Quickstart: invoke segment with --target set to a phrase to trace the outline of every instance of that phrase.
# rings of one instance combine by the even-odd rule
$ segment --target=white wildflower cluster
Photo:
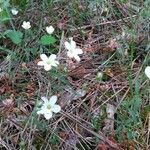
[[[37,114],[41,114],[44,115],[44,116],[47,120],[51,118],[53,113],[57,113],[60,112],[61,108],[60,106],[55,104],[57,100],[57,96],[52,96],[49,101],[46,97],[43,97],[41,98],[43,101],[42,107],[40,109],[37,113]],[[44,54],[42,54],[40,55],[41,61],[38,62],[39,67],[40,66],[43,66],[46,71],[49,71],[52,67],[56,67],[60,64],[59,63],[56,59],[57,59],[55,54],[51,54],[49,57]],[[67,56],[71,58],[75,58],[78,61],[80,61],[80,57],[78,55],[83,53],[82,49],[76,47],[76,44],[71,37],[70,42],[65,41],[67,42],[65,42],[65,47],[68,51],[67,52]],[[50,34],[55,30],[50,26],[51,27],[46,28],[46,31]]]
[[[55,54],[51,54],[49,57],[44,54],[41,54],[40,57],[42,61],[39,61],[38,64],[40,66],[44,66],[44,68],[47,72],[48,71],[53,67],[51,66],[58,67],[56,66],[60,63],[55,59],[57,59]],[[65,47],[68,51],[67,52],[67,56],[70,58],[74,58],[78,61],[80,61],[80,57],[78,55],[83,53],[82,49],[76,47],[76,45],[75,41],[72,40],[74,39],[70,39],[70,43],[66,41],[65,43]]]
[[[67,41],[63,44],[65,44],[65,48],[67,49],[67,55],[69,58],[73,58],[77,60],[79,63],[80,59],[79,54],[83,54],[83,53],[82,49],[81,49],[76,46],[76,42],[72,39],[74,38],[70,38],[70,42]],[[40,57],[42,61],[39,61],[38,64],[39,66],[43,66],[46,71],[48,71],[53,67],[51,66],[58,67],[56,66],[60,63],[56,60],[56,56],[55,54],[51,54],[48,58],[48,56],[45,55],[47,54],[41,54]],[[27,29],[31,28],[30,22],[28,22],[24,21],[22,25],[22,26],[25,30],[29,30]],[[53,26],[48,26],[46,27],[46,31],[48,34],[52,34],[53,33],[55,29],[54,30]]]
[[[44,115],[44,116],[47,120],[51,118],[53,113],[57,113],[60,112],[61,108],[60,106],[55,104],[57,100],[57,97],[56,96],[52,96],[49,101],[46,97],[42,97],[43,103],[41,108],[37,113],[37,114],[41,114]],[[49,57],[44,54],[42,54],[40,55],[41,61],[38,62],[39,67],[40,66],[43,66],[46,71],[48,71],[53,67],[57,67],[59,63],[56,59],[56,55],[55,54],[51,54]],[[78,61],[80,61],[80,57],[78,55],[83,53],[84,52],[80,49],[75,47],[77,46],[76,45],[75,41],[72,40],[74,39],[70,39],[70,44],[69,42],[65,42],[65,46],[68,51],[67,53],[68,57],[73,58],[74,58]],[[50,35],[54,30],[51,26],[46,28],[46,30]]]
[[[60,106],[55,104],[57,100],[57,96],[52,96],[49,101],[46,97],[45,97],[40,98],[43,100],[42,105],[40,109],[37,113],[38,114],[43,114],[46,119],[50,119],[51,118],[53,113],[57,113],[60,112],[61,108]],[[50,54],[52,55],[48,56],[45,54],[41,54],[40,57],[41,59],[42,60],[37,63],[38,66],[43,66],[46,71],[48,71],[52,69],[52,67],[56,67],[60,64],[59,63],[57,59],[57,56],[54,54]],[[73,58],[77,60],[79,63],[80,59],[79,54],[81,54],[83,53],[82,49],[81,49],[76,46],[76,42],[72,39],[74,38],[70,38],[70,42],[66,41],[65,42],[64,44],[66,49],[67,49],[67,55],[69,58]],[[23,21],[22,28],[25,28],[23,29],[27,30],[31,28],[31,25],[29,21]],[[46,32],[51,35],[54,32],[55,28],[54,30],[53,26],[47,26],[46,28]],[[18,11],[16,10],[11,10],[13,15],[17,15]]]
[[[52,69],[52,67],[57,67],[59,63],[56,59],[57,59],[56,55],[55,54],[51,54],[48,58],[48,56],[45,55],[47,54],[41,54],[40,57],[42,61],[39,61],[38,64],[39,66],[43,66],[46,71],[48,71]],[[69,58],[73,58],[77,60],[78,61],[80,61],[80,57],[78,55],[83,53],[82,49],[76,47],[76,42],[72,40],[74,39],[72,38],[70,38],[70,42],[67,41],[63,44],[65,44],[65,48],[67,49],[67,55]],[[54,32],[54,28],[51,26],[47,27],[46,26],[46,30],[48,34],[52,34]]]
[[[57,98],[58,97],[54,95],[49,99],[48,99],[45,97],[41,97],[42,101],[41,106],[37,112],[38,115],[43,115],[47,120],[51,118],[52,118],[53,113],[57,113],[61,111],[61,107],[60,106],[56,104]],[[52,67],[57,67],[59,65],[59,61],[57,60],[57,56],[54,54],[50,54],[52,55],[48,56],[44,53],[40,55],[40,59],[41,59],[37,64],[38,66],[42,66],[46,71],[48,71],[52,69]],[[83,53],[82,49],[81,49],[76,46],[76,42],[72,39],[74,38],[70,38],[69,41],[65,41],[64,43],[65,49],[66,47],[67,53],[66,51],[68,57],[70,58],[74,58],[75,60],[79,62],[81,60],[79,56],[80,54],[84,54]],[[29,21],[23,21],[22,25],[21,25],[23,29],[27,30],[31,28],[31,25]],[[45,30],[50,36],[54,31],[55,30],[53,26],[47,26],[45,29]],[[18,10],[14,8],[10,10],[13,15],[17,15],[18,14]]]

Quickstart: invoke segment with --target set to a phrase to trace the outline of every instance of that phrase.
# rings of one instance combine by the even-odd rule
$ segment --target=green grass
[[[93,0],[79,1],[60,0],[56,1],[52,0],[43,0],[39,1],[15,0],[0,0],[0,8],[2,8],[2,12],[0,12],[0,149],[30,150],[35,149],[39,150],[60,149],[68,149],[91,150],[105,146],[111,149],[149,149],[149,123],[150,103],[149,99],[150,93],[150,82],[144,73],[145,67],[149,65],[150,61],[149,52],[150,45],[149,32],[149,19],[150,15],[149,10],[150,5],[149,0],[142,1],[114,0]],[[58,103],[62,109],[60,113],[54,115],[50,120],[46,120],[42,115],[37,115],[37,111],[41,100],[41,96],[47,96],[48,98],[53,95],[58,95]],[[72,36],[78,46],[82,48],[84,52],[81,56],[81,61],[77,62],[67,57],[64,43]],[[37,64],[42,53],[49,55],[56,54],[60,63],[59,67],[46,72],[42,67],[40,68]],[[107,111],[108,107],[107,103],[115,108],[115,115],[110,119]],[[30,21],[32,27],[28,30],[24,30],[21,26],[24,21]],[[47,34],[45,28],[51,25],[56,29],[52,35]],[[11,8],[16,8],[19,12],[15,17],[11,12]],[[103,73],[100,79],[96,76],[99,72]]]

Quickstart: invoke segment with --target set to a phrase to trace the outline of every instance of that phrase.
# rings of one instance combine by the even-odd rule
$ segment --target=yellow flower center
[[[47,105],[47,109],[50,110],[51,108],[51,106],[49,105]]]
[[[49,61],[48,59],[47,64],[50,65],[51,63],[50,59]]]

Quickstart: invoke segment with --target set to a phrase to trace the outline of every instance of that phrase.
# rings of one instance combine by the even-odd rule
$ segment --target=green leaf
[[[10,20],[8,13],[7,14],[6,10],[2,10],[4,11],[0,12],[0,23],[3,23],[9,20]]]
[[[40,43],[43,45],[48,45],[53,44],[57,41],[56,40],[53,36],[47,35],[43,35],[40,40]]]
[[[6,30],[4,34],[5,35],[14,43],[17,44],[21,43],[23,35],[23,33],[19,31],[10,30]]]

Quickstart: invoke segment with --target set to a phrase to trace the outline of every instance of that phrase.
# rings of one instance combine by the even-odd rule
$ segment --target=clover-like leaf
[[[23,35],[23,33],[19,31],[10,30],[6,30],[4,34],[4,36],[5,34],[7,38],[8,37],[13,43],[17,44],[21,43]]]
[[[8,13],[7,14],[6,10],[2,10],[0,13],[0,23],[4,23],[8,21],[9,20],[10,20]]]
[[[48,45],[53,44],[57,41],[56,40],[53,36],[49,35],[43,35],[40,40],[40,43],[43,45]]]

